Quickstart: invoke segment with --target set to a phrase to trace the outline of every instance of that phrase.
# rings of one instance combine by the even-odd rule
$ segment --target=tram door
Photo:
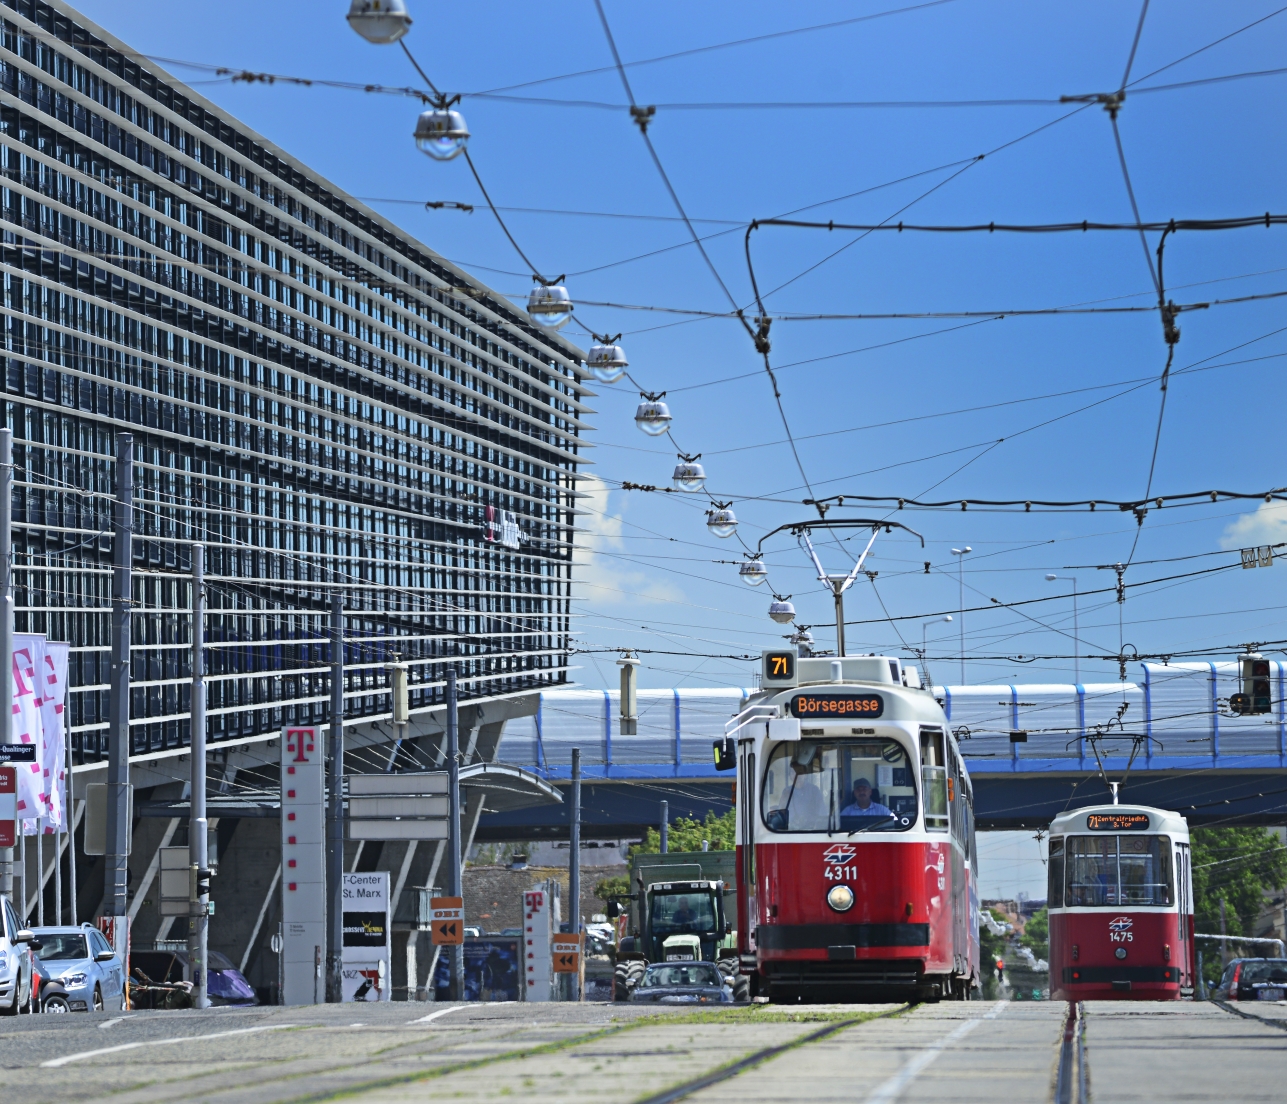
[[[740,939],[741,946],[749,953],[755,951],[755,935],[758,918],[755,848],[756,755],[752,749],[753,745],[750,741],[740,744],[739,769],[735,806],[739,809],[742,846],[739,895],[739,926],[744,935]]]
[[[1176,844],[1177,901],[1178,905],[1178,947],[1181,972],[1181,986],[1195,985],[1195,960],[1191,919],[1194,911],[1192,891],[1190,846],[1186,844]]]

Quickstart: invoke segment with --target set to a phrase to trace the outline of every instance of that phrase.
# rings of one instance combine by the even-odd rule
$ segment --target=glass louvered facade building
[[[487,698],[566,682],[573,490],[583,412],[579,350],[537,328],[517,309],[59,3],[0,0],[0,267],[2,271],[6,417],[14,432],[16,629],[72,642],[69,712],[74,747],[92,760],[103,754],[107,729],[112,501],[117,433],[135,435],[132,752],[159,751],[188,743],[190,544],[207,545],[210,739],[248,737],[326,718],[329,602],[338,591],[346,607],[346,715],[376,718],[390,711],[385,665],[395,657],[410,666],[412,709],[441,700],[446,660],[458,667],[462,698]]]

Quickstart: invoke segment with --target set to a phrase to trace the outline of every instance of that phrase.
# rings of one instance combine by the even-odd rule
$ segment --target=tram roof
[[[1168,835],[1187,839],[1189,830],[1186,818],[1174,811],[1133,804],[1106,804],[1081,808],[1061,814],[1051,823],[1050,835],[1087,832],[1133,832]],[[1140,820],[1141,815],[1147,817],[1147,823]]]

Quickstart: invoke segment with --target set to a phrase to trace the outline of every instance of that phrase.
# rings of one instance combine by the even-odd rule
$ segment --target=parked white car
[[[8,898],[0,895],[0,1014],[15,1015],[21,1011],[29,1011],[32,991],[32,955],[28,945],[34,937],[31,931],[21,927],[15,912]]]
[[[66,989],[69,1005],[73,1011],[84,1011],[125,1008],[125,976],[123,964],[101,932],[87,923],[77,926],[38,927],[33,933],[40,943],[39,957],[51,975],[60,981]]]

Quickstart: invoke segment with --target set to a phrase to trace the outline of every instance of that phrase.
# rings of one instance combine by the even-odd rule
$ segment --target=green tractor
[[[735,1000],[749,1001],[749,980],[739,973],[735,934],[724,914],[725,883],[717,880],[654,882],[629,897],[638,907],[631,933],[619,940],[614,976],[614,1000],[627,1000],[643,976],[648,964],[672,961],[713,961],[733,986]]]

